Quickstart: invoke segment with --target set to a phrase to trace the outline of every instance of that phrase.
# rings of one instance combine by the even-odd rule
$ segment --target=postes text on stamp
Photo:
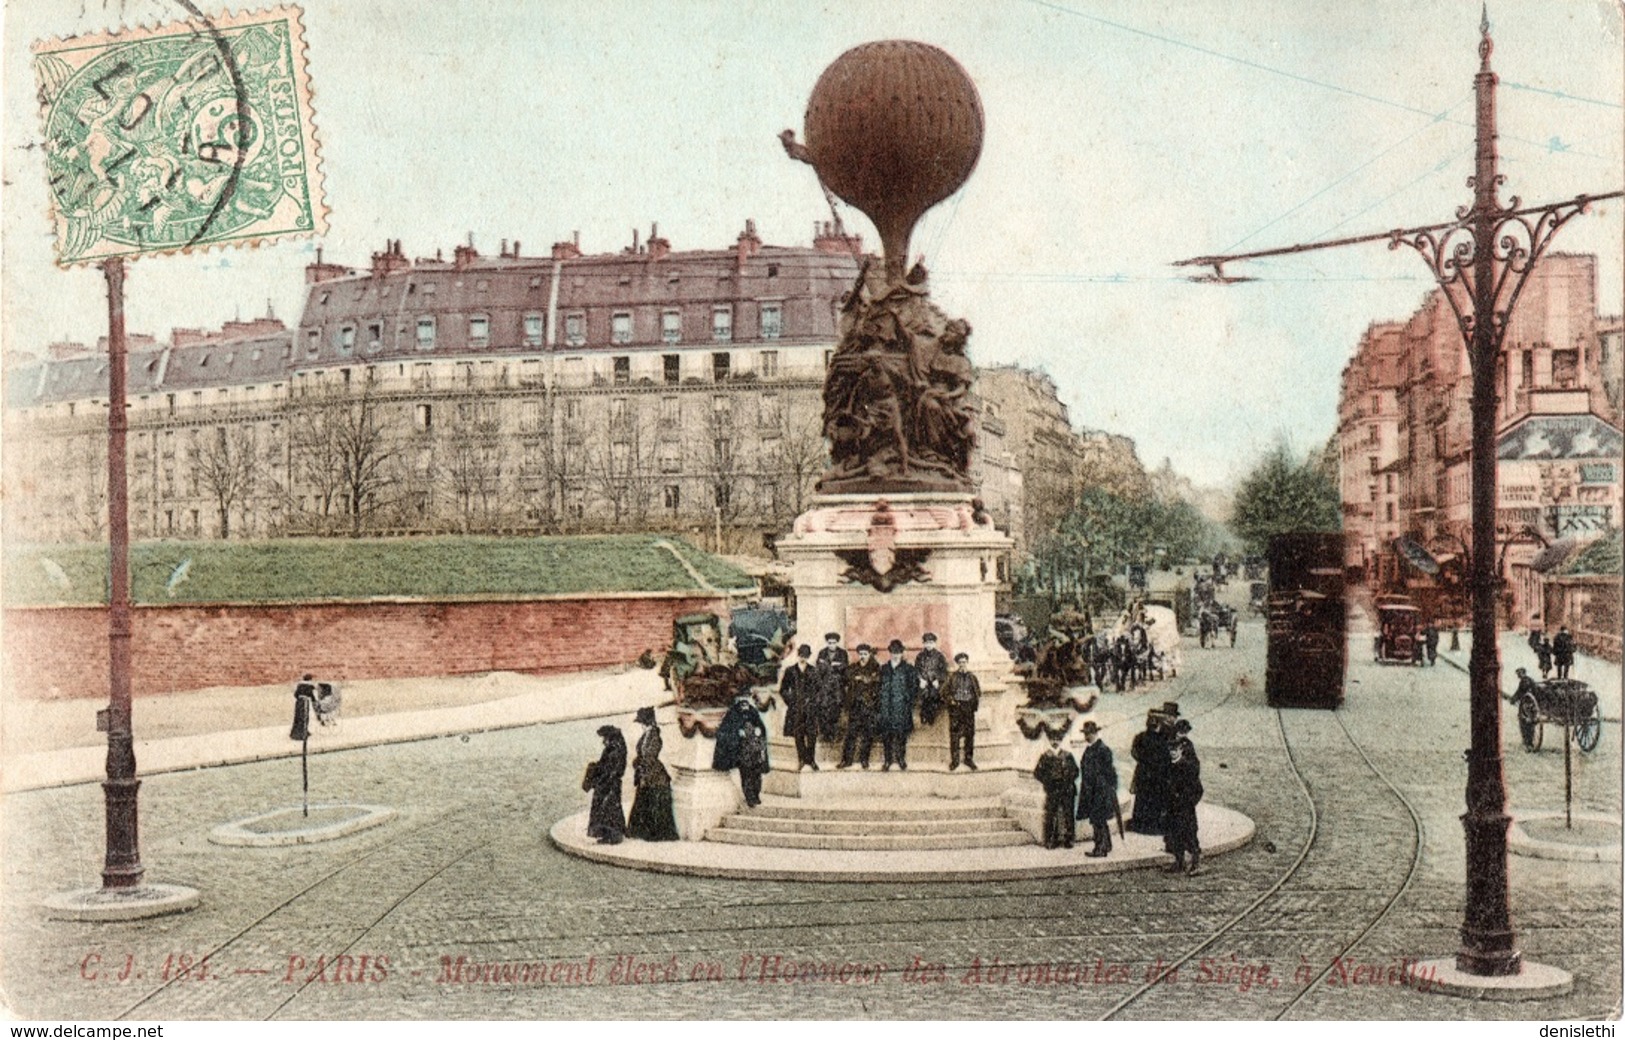
[[[249,14],[202,17],[157,29],[132,30],[37,43],[34,51],[59,264],[66,266],[118,256],[130,257],[324,232],[326,223],[299,8],[285,7]]]

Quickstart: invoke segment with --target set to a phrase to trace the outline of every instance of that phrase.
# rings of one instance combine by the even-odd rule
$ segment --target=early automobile
[[[1573,727],[1574,740],[1582,752],[1589,753],[1595,749],[1600,739],[1601,714],[1596,693],[1585,683],[1575,679],[1551,679],[1529,685],[1516,699],[1515,708],[1522,742],[1529,751],[1537,751],[1542,745],[1544,724]]]
[[[1424,661],[1423,624],[1421,611],[1407,599],[1400,597],[1389,597],[1378,601],[1376,605],[1377,621],[1377,632],[1373,639],[1374,658],[1378,663],[1420,664]]]

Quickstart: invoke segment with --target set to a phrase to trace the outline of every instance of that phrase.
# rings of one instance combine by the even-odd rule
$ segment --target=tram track
[[[1241,932],[1254,915],[1279,896],[1302,871],[1322,841],[1324,814],[1287,732],[1284,711],[1276,709],[1277,734],[1295,782],[1309,812],[1308,832],[1294,860],[1267,889],[1100,1016],[1101,1021],[1111,1020],[1159,988],[1185,966],[1226,937]],[[1346,959],[1383,922],[1410,887],[1420,870],[1424,836],[1421,818],[1412,805],[1358,743],[1338,712],[1331,713],[1347,742],[1367,768],[1383,784],[1404,809],[1411,823],[1412,854],[1402,877],[1380,906],[1355,928],[1352,937],[1339,943],[1335,952],[1305,983],[1293,976],[1299,986],[1284,1006],[1270,1018],[1284,1019],[1331,976],[1338,964]]]
[[[479,800],[472,798],[440,810],[414,825],[391,841],[382,842],[347,859],[287,896],[224,939],[211,945],[189,965],[173,974],[112,1016],[111,1021],[124,1020],[179,983],[197,980],[196,972],[206,972],[208,963],[222,953],[323,885],[385,853],[400,849],[406,840],[472,807]],[[480,847],[482,842],[472,845],[414,885],[340,950],[334,951],[335,957],[349,951],[381,921],[430,881]],[[297,991],[272,1011],[271,1016],[293,1000],[306,987],[302,984]]]

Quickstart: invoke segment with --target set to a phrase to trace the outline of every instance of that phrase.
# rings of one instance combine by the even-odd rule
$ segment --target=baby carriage
[[[342,704],[342,693],[332,683],[322,682],[317,684],[317,695],[314,701],[314,707],[318,723],[323,726],[338,726],[338,714]]]

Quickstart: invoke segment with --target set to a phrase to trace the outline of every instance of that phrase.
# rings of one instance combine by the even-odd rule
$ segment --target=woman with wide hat
[[[673,841],[679,838],[674,816],[671,779],[666,768],[660,760],[663,741],[653,708],[646,706],[638,710],[635,720],[645,728],[637,743],[633,766],[635,795],[627,826],[627,836],[646,841]]]
[[[598,728],[597,734],[603,741],[603,751],[599,760],[588,765],[582,786],[583,790],[592,793],[587,831],[588,837],[596,838],[599,844],[619,844],[623,839],[626,827],[621,798],[621,786],[627,763],[627,748],[623,734],[616,726],[605,725]]]

